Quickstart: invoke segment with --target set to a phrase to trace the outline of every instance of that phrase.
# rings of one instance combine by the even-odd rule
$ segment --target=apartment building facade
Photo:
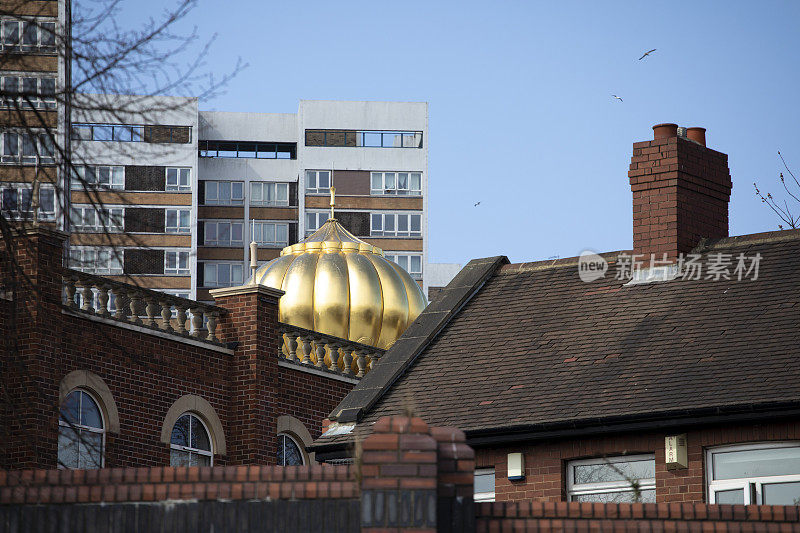
[[[69,2],[64,0],[29,1],[15,0],[3,0],[0,4],[0,140],[0,209],[7,220],[32,222],[35,218],[46,224],[63,227],[63,208],[56,192],[62,186],[65,167],[62,154],[69,152],[69,140],[66,134],[70,103],[70,74],[68,56],[60,42],[69,38]]]

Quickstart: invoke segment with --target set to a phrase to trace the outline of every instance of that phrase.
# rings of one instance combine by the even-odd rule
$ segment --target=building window
[[[166,233],[190,233],[190,210],[186,209],[166,209],[165,212],[166,219],[165,228]]]
[[[123,273],[123,260],[124,250],[109,248],[83,247],[70,247],[70,268],[89,273],[104,275],[117,275]]]
[[[199,153],[199,157],[208,158],[247,158],[270,159],[296,159],[296,143],[255,142],[237,141],[227,141],[207,140],[198,142]]]
[[[330,192],[331,181],[330,178],[330,171],[324,171],[306,170],[306,192],[310,194],[326,194]]]
[[[375,213],[371,213],[371,230],[370,235],[374,237],[378,236],[389,237],[421,237],[421,215],[417,214]]]
[[[15,75],[0,77],[0,85],[2,96],[0,103],[3,107],[41,109],[54,109],[56,105],[56,78],[44,77],[24,77]]]
[[[71,127],[71,139],[82,141],[146,142],[151,143],[171,143],[184,144],[191,143],[191,126],[148,125],[112,124],[104,124],[74,123]]]
[[[261,222],[255,221],[252,226],[253,232],[252,238],[256,242],[265,246],[272,247],[283,247],[288,246],[288,237],[289,227],[288,223]]]
[[[289,206],[289,183],[256,182],[251,182],[251,198],[250,205],[257,206]]]
[[[103,419],[97,402],[86,392],[80,389],[71,392],[65,399],[61,407],[59,421],[58,450],[58,458],[59,468],[82,469],[95,469],[103,467],[104,453],[104,439],[105,435]]]
[[[71,190],[78,190],[98,188],[119,189],[124,189],[125,183],[125,166],[80,166],[75,168],[75,175],[71,180]]]
[[[477,469],[474,473],[474,502],[495,502],[495,472],[494,468],[486,468],[484,469]]]
[[[29,219],[33,218],[32,193],[32,184],[16,183],[0,183],[0,208],[4,216],[10,219]],[[55,220],[55,190],[51,184],[39,186],[39,199],[38,216],[39,220]]]
[[[70,212],[70,222],[73,229],[82,232],[122,232],[124,229],[124,208],[98,208],[91,206],[72,206]]]
[[[351,147],[407,148],[422,148],[422,131],[357,130],[310,130],[305,130],[305,138],[306,146]]]
[[[204,244],[207,246],[239,246],[243,245],[243,222],[221,221],[206,221],[204,224]]]
[[[329,214],[326,212],[306,212],[305,217],[306,222],[305,229],[306,237],[312,234],[325,224],[328,219]]]
[[[205,205],[244,205],[244,182],[217,181],[205,181]]]
[[[422,258],[421,254],[407,254],[400,252],[385,252],[385,258],[399,265],[409,273],[413,279],[422,279]]]
[[[800,443],[770,443],[721,447],[708,450],[706,463],[709,482],[708,491],[709,503],[730,504],[800,505]]]
[[[619,503],[624,502],[636,502],[655,503],[655,461],[653,455],[637,455],[635,456],[622,456],[570,461],[567,467],[567,488],[569,501],[579,502]],[[634,487],[638,483],[638,494]]]
[[[55,22],[47,22],[35,20],[21,21],[4,19],[2,23],[2,35],[0,39],[0,49],[5,52],[20,51],[25,52],[52,53],[56,52],[55,33]]]
[[[200,418],[191,413],[186,413],[179,417],[172,429],[170,445],[170,466],[213,466],[213,454],[209,432]]]
[[[186,168],[166,167],[166,185],[165,189],[168,191],[191,191],[191,182],[190,180],[191,168]]]
[[[203,287],[225,287],[242,285],[243,281],[243,264],[240,262],[220,263],[222,262],[206,262],[203,266]]]
[[[53,138],[48,134],[44,133],[39,134],[29,133],[22,133],[10,131],[2,132],[2,143],[0,143],[0,161],[4,163],[29,164],[53,164],[55,161],[55,146],[53,142]]]
[[[298,443],[289,435],[285,433],[278,434],[277,466],[304,466],[304,456]]]
[[[164,257],[165,261],[164,274],[187,276],[189,275],[189,251],[165,251]]]
[[[421,173],[417,172],[371,172],[371,195],[421,195]]]

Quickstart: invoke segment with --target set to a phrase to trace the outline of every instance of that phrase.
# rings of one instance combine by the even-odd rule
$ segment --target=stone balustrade
[[[207,342],[221,344],[216,335],[216,330],[220,316],[227,311],[223,308],[112,280],[106,278],[66,268],[63,276],[64,288],[64,305],[70,310],[91,315]]]
[[[290,362],[311,367],[349,377],[360,378],[370,371],[384,353],[383,349],[283,323],[280,323],[281,345],[280,358]]]

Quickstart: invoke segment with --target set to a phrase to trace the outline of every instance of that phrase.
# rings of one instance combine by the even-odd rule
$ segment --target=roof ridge
[[[779,230],[768,232],[764,232],[713,239],[704,237],[692,251],[698,253],[709,250],[731,246],[735,246],[755,244],[771,242],[778,242],[794,240],[800,240],[800,229],[792,229],[790,230]]]
[[[502,274],[522,272],[534,270],[542,270],[550,268],[556,268],[573,266],[579,263],[580,255],[571,257],[537,261],[532,262],[514,263],[507,264],[502,266],[498,273]],[[618,250],[595,254],[609,260],[615,260],[619,254],[626,253],[630,254],[633,250]]]

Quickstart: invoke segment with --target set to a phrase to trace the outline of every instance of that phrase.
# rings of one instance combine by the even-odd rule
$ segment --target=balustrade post
[[[298,360],[296,353],[297,345],[298,347],[297,339],[297,335],[288,330],[287,335],[287,342],[288,354],[287,359],[292,362],[297,362]]]
[[[326,368],[324,363],[324,359],[326,352],[325,343],[325,339],[322,337],[318,337],[315,339],[316,347],[316,353],[315,351],[316,358],[316,362],[315,367],[320,368]]]
[[[369,369],[370,371],[374,369],[375,364],[380,360],[381,354],[381,353],[377,351],[373,351],[375,352],[370,353],[369,364]]]
[[[125,306],[127,302],[127,297],[126,293],[123,289],[116,287],[112,287],[112,293],[114,294],[115,306],[115,310],[113,316],[116,320],[126,320]]]
[[[367,370],[366,367],[366,350],[361,349],[354,351],[357,357],[356,361],[358,369],[356,376],[360,378],[364,376]]]
[[[63,279],[66,295],[66,307],[73,309],[78,307],[75,301],[76,287],[76,281],[74,277],[68,276],[64,276]]]
[[[311,365],[310,355],[311,349],[311,337],[307,335],[302,335],[304,336],[299,337],[302,342],[302,349],[303,357],[300,363],[306,365]]]
[[[343,352],[343,364],[344,362],[343,374],[349,376],[353,375],[351,364],[352,366],[352,352],[346,347],[344,347]]]
[[[158,303],[161,307],[161,314],[162,320],[161,329],[165,331],[170,333],[175,332],[171,325],[171,319],[172,315],[171,304],[167,301],[162,301]]]
[[[82,301],[81,310],[88,313],[95,313],[92,304],[93,294],[91,288],[93,284],[87,281],[81,280],[80,279],[79,284],[81,288],[81,295]]]
[[[328,344],[329,350],[330,364],[327,369],[338,373],[339,371],[338,363],[340,356],[339,350],[340,344],[336,342],[331,342]]]
[[[107,307],[108,307],[109,296],[108,292],[109,288],[107,285],[98,284],[96,287],[98,290],[98,294],[97,298],[98,302],[96,313],[99,316],[104,317],[108,317],[110,314]]]
[[[128,296],[130,312],[130,322],[137,325],[141,325],[142,323],[141,319],[139,318],[139,314],[141,307],[142,298],[139,292],[134,290],[135,291],[129,291]]]
[[[177,313],[177,322],[175,331],[179,334],[185,335],[189,332],[186,329],[186,322],[187,318],[186,313],[187,308],[183,305],[176,305]]]
[[[154,298],[149,297],[145,299],[147,303],[145,310],[147,316],[147,320],[146,325],[153,328],[157,328],[156,317],[159,310],[159,306],[157,302]]]
[[[217,338],[215,333],[218,322],[219,315],[217,311],[212,311],[208,313],[207,326],[208,332],[207,340],[214,342],[219,342],[219,339]]]
[[[190,309],[191,313],[192,313],[191,322],[192,329],[190,333],[191,337],[200,337],[203,323],[203,311],[200,307],[195,307]]]

